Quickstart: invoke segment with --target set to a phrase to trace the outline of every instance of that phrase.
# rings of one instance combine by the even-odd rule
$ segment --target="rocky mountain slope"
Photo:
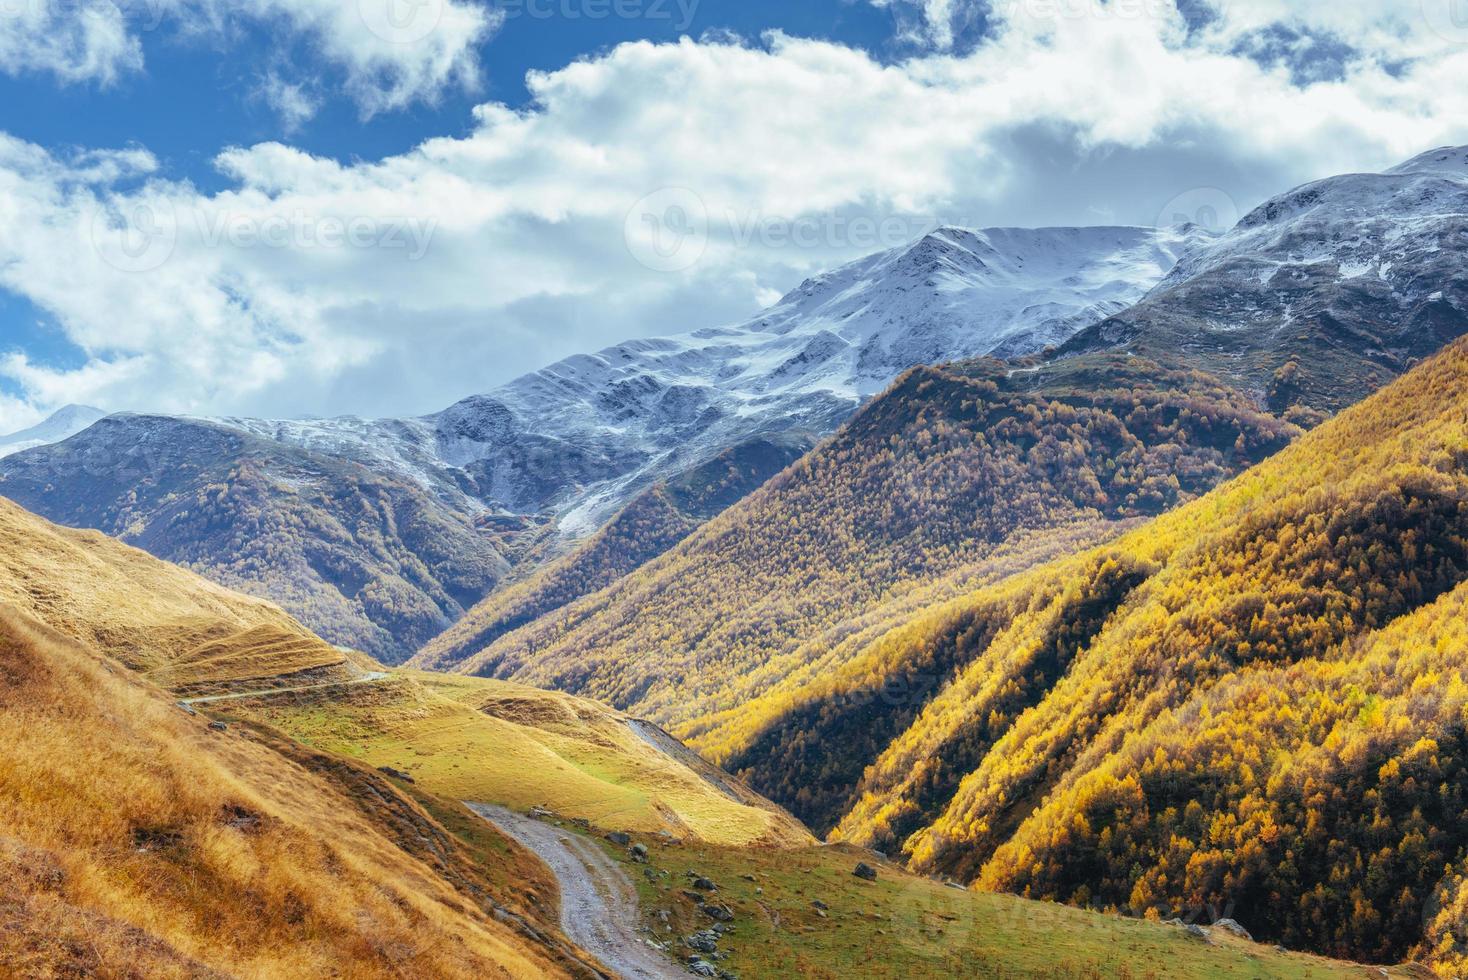
[[[694,733],[792,672],[800,672],[907,601],[922,602],[1114,535],[1135,521],[1188,501],[1283,447],[1298,431],[1207,376],[1124,355],[1091,355],[1032,372],[992,360],[914,370],[863,410],[834,438],[664,555],[603,590],[481,647],[463,630],[424,654],[468,672],[585,693]],[[797,806],[797,813],[821,829],[817,812]]]
[[[1165,276],[1185,249],[1205,238],[1200,232],[1128,228],[939,230],[910,245],[875,255],[808,281],[768,310],[745,323],[673,337],[633,341],[590,355],[573,357],[427,418],[378,422],[350,419],[286,422],[231,419],[226,422],[260,435],[404,474],[453,499],[465,494],[489,509],[558,515],[563,532],[572,538],[588,536],[641,491],[752,439],[801,431],[826,435],[909,366],[983,355],[992,351],[1034,352],[1131,305]]]
[[[54,521],[77,527],[97,528],[226,585],[282,604],[332,641],[399,663],[490,592],[508,568],[496,537],[410,480],[198,420],[120,414],[105,419],[70,440],[11,456],[0,463],[0,492]]]
[[[1298,420],[1307,422],[1356,402],[1468,330],[1468,270],[1462,259],[1468,247],[1468,151],[1467,147],[1434,150],[1381,174],[1351,174],[1306,184],[1259,206],[1228,233],[1189,252],[1161,284],[1136,306],[1083,331],[1064,346],[1061,353],[1123,349],[1145,356],[1180,353],[1192,364],[1251,392],[1279,413],[1296,406]]]

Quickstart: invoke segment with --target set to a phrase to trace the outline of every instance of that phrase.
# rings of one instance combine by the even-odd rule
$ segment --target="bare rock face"
[[[1306,184],[1261,205],[1228,233],[1187,253],[1159,286],[1134,307],[1080,332],[1060,349],[1061,356],[1096,350],[1126,350],[1142,355],[1181,354],[1193,366],[1238,383],[1277,413],[1297,407],[1303,422],[1355,403],[1468,330],[1468,148],[1436,150],[1381,174],[1352,174]]]

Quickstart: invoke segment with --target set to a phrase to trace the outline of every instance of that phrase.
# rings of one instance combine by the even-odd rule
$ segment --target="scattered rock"
[[[701,906],[700,910],[710,918],[722,923],[731,922],[734,918],[734,913],[727,905],[709,903]]]
[[[817,911],[829,911],[830,906],[820,900],[813,900],[812,905]]]
[[[415,783],[414,778],[409,774],[389,766],[382,766],[377,769],[382,774],[394,779],[411,784]]]
[[[684,942],[687,947],[700,954],[712,955],[718,952],[718,943],[721,937],[719,933],[714,930],[703,930],[692,934],[685,938]]]
[[[221,721],[212,721],[208,726],[211,731],[220,732],[224,732],[228,731],[228,725]]]
[[[1235,936],[1252,942],[1253,938],[1249,931],[1232,918],[1222,918],[1213,923],[1214,928],[1222,929],[1230,933]]]
[[[695,877],[692,883],[692,887],[696,890],[709,892],[718,890],[717,885],[711,880],[705,877]]]
[[[617,846],[626,847],[631,844],[631,836],[624,832],[613,831],[605,835],[605,839]]]
[[[187,714],[192,716],[197,715],[197,711],[190,705],[181,701],[177,702],[176,706]]]
[[[681,895],[685,898],[690,900],[697,904],[702,902],[705,897],[701,894],[691,890],[685,889],[681,891]]]
[[[688,969],[690,973],[696,976],[714,978],[718,976],[717,968],[712,964],[696,956],[690,958],[688,965]]]
[[[541,819],[553,819],[557,815],[552,811],[540,806],[534,806],[530,809],[529,814],[532,818]]]
[[[744,880],[753,883],[759,880],[752,874],[744,874],[740,876]]]
[[[225,807],[221,814],[221,823],[243,833],[252,833],[259,829],[262,823],[262,817],[246,808],[236,805],[230,805]]]
[[[1209,934],[1208,930],[1193,923],[1189,923],[1184,928],[1184,932],[1189,936],[1207,942],[1209,941]]]
[[[636,843],[630,847],[630,853],[633,860],[637,862],[646,862],[648,855],[648,850],[644,844]]]
[[[860,879],[867,881],[876,881],[878,877],[876,870],[866,863],[862,862],[857,864],[853,874]]]

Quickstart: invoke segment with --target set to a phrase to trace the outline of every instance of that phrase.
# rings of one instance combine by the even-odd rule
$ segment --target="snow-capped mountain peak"
[[[992,353],[1030,353],[1059,342],[1137,301],[1168,272],[1183,251],[1207,239],[1200,230],[1103,227],[1034,229],[939,229],[914,242],[864,258],[808,280],[749,321],[670,337],[633,340],[592,354],[576,355],[423,419],[372,422],[352,419],[306,422],[228,421],[248,431],[406,473],[465,506],[522,513],[556,512],[567,534],[589,533],[634,493],[746,440],[775,433],[804,432],[813,438],[831,432],[861,404],[909,367]]]
[[[0,437],[0,458],[30,449],[62,441],[84,430],[109,413],[86,406],[68,405],[33,427]]]

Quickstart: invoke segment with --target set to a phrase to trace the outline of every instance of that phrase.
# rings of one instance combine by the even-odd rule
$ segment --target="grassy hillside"
[[[700,526],[746,496],[796,460],[810,447],[798,438],[791,441],[756,440],[727,450],[713,459],[639,495],[594,536],[524,581],[498,590],[468,612],[457,624],[427,644],[409,665],[425,669],[447,669],[497,641],[501,637],[607,587],[677,545]]]
[[[896,731],[861,774],[836,837],[906,852],[915,868],[1026,895],[1134,911],[1233,906],[1257,934],[1296,946],[1375,961],[1427,957],[1447,973],[1462,972],[1468,941],[1461,920],[1468,806],[1461,793],[1465,717],[1460,693],[1468,648],[1462,625],[1468,578],[1468,345],[1463,342],[1218,491],[1100,549],[1028,572],[933,609],[866,645],[831,672],[793,677],[703,734],[735,768],[749,768],[757,788],[782,779],[848,791],[852,748],[861,756]],[[877,732],[863,741],[839,737],[850,731]]]
[[[685,892],[690,881],[703,876],[718,886],[713,899],[733,910],[732,931],[720,941],[721,967],[738,976],[756,978],[895,978],[981,977],[999,980],[1159,980],[1173,978],[1302,980],[1365,976],[1361,967],[1248,942],[1221,928],[1210,928],[1206,940],[1191,936],[1180,926],[1124,918],[1006,896],[962,890],[907,873],[854,848],[838,846],[777,853],[701,846],[670,846],[659,838],[647,838],[648,865],[630,863],[624,850],[607,848],[637,881],[650,934],[678,948],[680,938],[705,928],[708,922]],[[852,875],[858,862],[871,862],[879,872],[871,883]],[[1391,968],[1386,977],[1423,976],[1411,968]],[[1197,921],[1206,928],[1212,919],[1206,915]]]
[[[383,682],[216,703],[213,709],[263,721],[316,748],[410,774],[418,786],[451,799],[507,805],[523,811],[538,805],[608,830],[660,831],[726,845],[795,846],[814,842],[809,833],[788,815],[690,754],[683,756],[660,732],[592,702],[503,682],[402,671]]]
[[[518,907],[505,885],[512,875],[524,890],[537,872],[506,845],[471,852],[378,775],[273,740],[269,734],[233,729],[220,733],[176,708],[156,689],[84,646],[7,605],[0,613],[0,735],[11,748],[0,761],[0,973],[10,976],[280,977],[342,975],[365,977],[515,977],[586,975],[586,968],[564,950],[538,944],[495,915],[496,893]]]
[[[0,602],[22,609],[67,636],[102,650],[128,667],[148,673],[165,686],[183,686],[210,679],[245,680],[335,668],[349,662],[345,654],[320,640],[273,604],[227,590],[94,531],[79,531],[51,525],[0,497],[0,534],[7,544],[0,552]]]
[[[401,662],[490,592],[508,571],[502,541],[413,482],[203,421],[123,415],[111,417],[71,440],[0,460],[0,492],[50,520],[70,526],[96,528],[226,586],[274,601],[332,642],[357,648],[388,662]]]
[[[1134,522],[1193,498],[1285,445],[1297,431],[1204,376],[1120,355],[1070,361],[1061,368],[1016,370],[994,361],[912,371],[855,418],[839,435],[666,555],[606,589],[493,643],[458,669],[588,694],[697,735],[690,723],[715,717],[819,661],[883,612],[921,592],[925,603],[956,594],[1020,566],[1114,536]]]

